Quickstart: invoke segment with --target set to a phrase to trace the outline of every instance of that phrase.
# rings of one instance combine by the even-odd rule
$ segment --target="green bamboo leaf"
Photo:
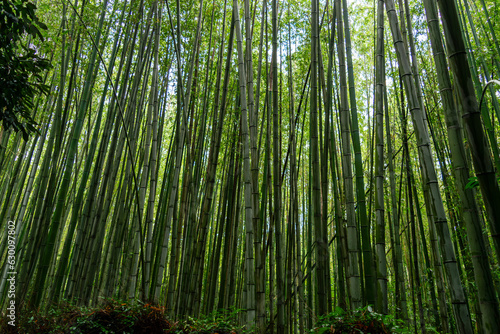
[[[470,181],[466,184],[465,189],[472,189],[479,186],[478,178],[476,177],[470,177],[469,180]]]

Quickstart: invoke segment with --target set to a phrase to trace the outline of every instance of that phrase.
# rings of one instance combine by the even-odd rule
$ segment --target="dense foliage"
[[[47,312],[30,311],[22,314],[16,327],[9,326],[3,318],[0,327],[1,333],[40,334],[86,334],[90,333],[111,334],[213,334],[235,334],[244,332],[234,323],[234,314],[217,313],[200,319],[189,319],[182,321],[169,321],[166,316],[164,307],[140,303],[129,303],[121,301],[107,300],[101,307],[95,308],[79,307],[66,302],[52,308]]]
[[[39,19],[35,13],[36,6],[28,0],[21,0],[15,1],[5,0],[0,2],[0,85],[1,89],[0,98],[0,119],[5,130],[12,128],[17,132],[21,131],[26,141],[30,132],[37,132],[33,113],[35,112],[34,100],[38,93],[48,93],[49,86],[45,84],[44,77],[50,65],[49,61],[38,54],[37,50],[33,43],[34,38],[44,41],[39,29],[48,29]]]

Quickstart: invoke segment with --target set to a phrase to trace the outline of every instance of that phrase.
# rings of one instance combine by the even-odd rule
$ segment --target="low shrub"
[[[189,317],[182,321],[173,322],[168,320],[165,314],[165,308],[147,303],[138,302],[132,303],[110,300],[97,308],[90,308],[64,303],[51,308],[46,313],[35,310],[23,310],[16,320],[16,327],[11,326],[7,322],[8,318],[4,317],[0,320],[0,333],[11,334],[93,334],[176,334],[237,334],[241,331],[233,324],[238,311],[227,311],[215,312],[207,316],[203,316],[197,319]]]
[[[339,334],[357,334],[362,333],[379,334],[402,333],[407,333],[409,331],[404,322],[397,319],[390,315],[385,315],[379,314],[373,311],[371,306],[367,306],[349,313],[338,307],[330,314],[320,317],[314,328],[309,332],[320,334],[332,333]]]

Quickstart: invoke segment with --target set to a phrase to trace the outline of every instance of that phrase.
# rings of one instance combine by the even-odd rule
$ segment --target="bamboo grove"
[[[8,272],[16,271],[16,305],[41,309],[68,300],[83,305],[96,305],[108,297],[120,300],[138,299],[164,305],[171,318],[195,317],[222,309],[237,308],[240,321],[255,333],[305,333],[319,317],[339,308],[351,310],[370,305],[376,312],[404,320],[415,332],[497,333],[500,323],[500,196],[499,105],[496,79],[500,71],[499,4],[491,0],[376,0],[372,1],[224,0],[173,1],[141,0],[65,0],[54,2],[39,0],[37,13],[49,28],[38,50],[53,63],[44,80],[51,92],[34,97],[32,110],[39,132],[25,141],[20,133],[2,129],[0,151],[1,300],[3,307],[7,307]],[[16,222],[16,270],[8,269],[7,222]]]

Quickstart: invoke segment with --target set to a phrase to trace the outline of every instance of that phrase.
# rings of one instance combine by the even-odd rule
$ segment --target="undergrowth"
[[[41,334],[174,334],[249,334],[253,331],[236,325],[238,317],[243,310],[234,309],[229,311],[216,311],[208,315],[197,318],[188,317],[182,320],[176,321],[169,320],[163,307],[141,302],[124,302],[113,300],[108,300],[101,307],[90,308],[65,302],[51,308],[47,311],[33,310],[24,310],[18,313],[15,327],[8,325],[8,317],[2,316],[0,320],[0,333]],[[389,315],[383,315],[376,313],[369,306],[348,313],[339,308],[327,315],[320,317],[313,329],[309,333],[325,334],[330,333],[343,334],[366,333],[375,334],[406,333],[410,332],[403,322]]]
[[[402,333],[412,332],[406,326],[404,322],[395,318],[391,315],[384,315],[373,312],[371,306],[367,306],[349,313],[338,307],[330,314],[320,317],[314,328],[310,330],[311,333],[322,334],[332,333],[339,334],[357,334],[362,333],[379,334]]]
[[[39,334],[159,334],[216,334],[238,334],[243,333],[242,328],[238,328],[235,324],[235,315],[238,311],[228,312],[218,312],[195,319],[189,317],[182,321],[170,321],[166,316],[164,307],[139,302],[131,303],[110,300],[97,308],[89,308],[65,303],[52,308],[46,312],[34,310],[30,311],[26,310],[18,313],[15,327],[7,324],[8,318],[3,316],[0,320],[0,333]]]

